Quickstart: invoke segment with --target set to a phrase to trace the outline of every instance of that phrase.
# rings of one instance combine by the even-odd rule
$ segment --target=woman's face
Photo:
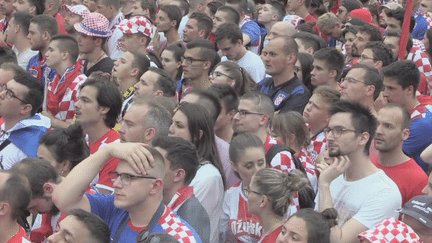
[[[425,32],[424,39],[422,40],[426,50],[427,51],[429,52],[431,50],[429,50],[430,48],[429,47],[430,43],[429,45],[429,40],[427,36],[427,32],[426,34]]]
[[[192,138],[190,133],[188,124],[188,120],[185,114],[179,110],[174,114],[172,121],[173,119],[173,121],[169,129],[169,136],[177,136],[185,139],[190,142],[192,142]]]
[[[232,78],[230,78],[230,74],[226,71],[224,69],[222,65],[220,65],[215,68],[215,69],[210,75],[209,77],[211,82],[214,84],[227,85],[231,85],[229,86],[234,87],[234,83],[235,84]]]
[[[175,77],[181,65],[181,63],[179,60],[178,62],[175,60],[173,52],[168,50],[164,50],[161,55],[162,63],[163,67],[167,72],[171,74],[172,78],[176,78]]]
[[[356,35],[354,33],[348,32],[345,35],[346,43],[345,41],[345,46],[347,54],[351,55],[352,51],[352,47],[353,43],[356,38]]]
[[[294,67],[294,69],[296,73],[298,78],[299,78],[299,80],[303,82],[303,78],[302,69],[301,63],[298,58]]]
[[[266,167],[265,156],[265,151],[261,148],[251,147],[242,152],[239,159],[236,163],[232,162],[233,169],[240,175],[242,181],[244,186],[248,188],[251,180],[253,176],[260,170]]]
[[[276,243],[290,243],[294,242],[299,243],[308,243],[308,233],[306,224],[304,220],[295,216],[294,216],[287,220],[287,222],[282,226],[282,230],[278,236],[276,240]]]
[[[55,168],[58,173],[64,176],[70,171],[64,171],[63,164],[56,161],[55,156],[48,147],[43,144],[41,144],[38,149],[37,154],[38,158],[43,159],[47,161]]]

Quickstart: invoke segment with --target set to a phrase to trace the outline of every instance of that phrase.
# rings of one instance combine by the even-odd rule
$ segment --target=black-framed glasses
[[[218,71],[213,71],[215,72],[211,72],[210,75],[212,78],[216,78],[222,76],[229,77],[227,78],[233,79],[232,77],[228,75]]]
[[[355,79],[350,77],[346,77],[341,79],[341,83],[345,82],[346,81],[348,83],[353,84],[357,83],[361,83],[365,84],[365,82],[360,80]]]
[[[242,118],[245,118],[246,116],[251,114],[254,115],[266,115],[266,114],[254,112],[252,112],[245,110],[236,110],[236,114],[240,114],[238,115]]]
[[[189,57],[181,56],[180,60],[181,60],[182,63],[187,63],[185,64],[190,65],[194,62],[199,61],[204,62],[209,60],[199,59],[197,59]]]
[[[130,185],[132,180],[139,179],[157,179],[157,178],[150,176],[137,176],[126,173],[119,173],[115,171],[113,171],[108,173],[112,182],[116,181],[119,176],[122,184],[125,185]]]
[[[15,98],[19,100],[20,101],[25,104],[29,104],[30,103],[26,102],[23,100],[17,97],[12,90],[8,89],[6,84],[5,83],[2,87],[1,85],[1,92],[4,91],[6,91],[6,98],[9,99]]]
[[[361,55],[359,59],[362,60],[371,60],[376,61],[376,59],[372,57],[369,57],[365,55]]]
[[[332,132],[333,137],[336,138],[340,137],[343,133],[348,132],[362,133],[360,132],[362,131],[350,129],[347,129],[341,126],[336,126],[332,128],[328,127],[324,129],[326,136],[331,132]]]
[[[251,192],[256,194],[259,195],[263,195],[263,194],[253,190],[246,188],[245,187],[244,191],[246,198]]]

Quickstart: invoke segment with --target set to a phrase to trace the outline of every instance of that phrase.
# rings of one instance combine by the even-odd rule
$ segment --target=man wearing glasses
[[[52,196],[53,202],[63,212],[68,212],[72,209],[79,208],[90,211],[103,219],[110,227],[112,243],[127,242],[141,242],[151,233],[166,233],[174,236],[181,242],[203,242],[192,227],[182,219],[177,216],[171,209],[163,204],[163,181],[165,174],[165,164],[163,156],[154,148],[146,147],[142,144],[136,144],[128,143],[116,144],[110,143],[77,165],[55,189]],[[83,194],[89,184],[110,157],[118,157],[120,161],[115,171],[109,172],[115,189],[113,195],[95,194]]]
[[[14,164],[27,157],[37,157],[37,152],[39,139],[47,130],[51,126],[50,121],[47,117],[35,113],[41,107],[43,100],[43,86],[37,79],[26,73],[22,73],[17,75],[8,83],[1,86],[0,99],[0,116],[4,119],[1,125],[0,142],[0,168],[6,170],[10,169]]]
[[[316,206],[319,211],[334,207],[338,212],[340,229],[334,235],[336,242],[358,242],[357,235],[362,232],[373,227],[388,217],[399,217],[395,210],[401,207],[402,197],[396,184],[386,175],[384,171],[380,170],[370,161],[368,152],[377,127],[376,120],[367,107],[356,102],[344,101],[339,101],[330,108],[330,121],[325,131],[328,150],[324,160],[317,164],[317,169],[320,173],[319,182],[319,193],[316,199]]]
[[[209,79],[209,72],[212,68],[217,62],[215,61],[220,57],[218,57],[213,45],[210,41],[198,38],[198,39],[188,43],[184,55],[181,59],[182,63],[184,79],[180,80],[177,84],[177,100],[180,101],[183,97],[186,92],[194,88],[206,89],[212,85]]]

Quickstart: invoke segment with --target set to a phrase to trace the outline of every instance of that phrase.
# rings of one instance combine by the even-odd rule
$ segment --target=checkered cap
[[[62,14],[69,11],[70,12],[71,12],[74,14],[79,15],[83,18],[85,18],[90,12],[86,6],[82,5],[76,5],[72,6],[64,4],[63,6],[62,4],[60,11],[61,9],[61,14]]]
[[[83,20],[82,22],[74,24],[74,28],[80,33],[90,36],[101,37],[108,37],[112,34],[110,30],[109,23],[108,19],[103,15],[99,13],[89,13]]]
[[[373,228],[363,232],[358,235],[360,242],[367,240],[373,243],[419,243],[423,242],[415,232],[409,226],[402,222],[396,219],[389,217],[381,223]]]
[[[153,32],[153,28],[152,24],[146,17],[142,16],[135,16],[130,19],[130,20],[123,24],[121,24],[117,27],[125,34],[135,34],[140,33],[146,36],[151,37],[151,36]]]

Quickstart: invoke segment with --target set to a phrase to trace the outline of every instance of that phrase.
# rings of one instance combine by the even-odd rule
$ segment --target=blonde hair
[[[337,24],[335,23],[340,23],[340,21],[338,17],[334,14],[330,12],[329,12],[320,16],[317,21],[320,29],[324,28],[326,26],[332,28]]]
[[[292,204],[294,195],[295,192],[311,186],[309,181],[307,177],[299,170],[295,170],[287,174],[279,170],[271,168],[265,168],[258,171],[255,175],[253,180],[256,186],[259,193],[266,196],[270,199],[273,212],[277,215],[282,216],[286,215],[288,208]]]

